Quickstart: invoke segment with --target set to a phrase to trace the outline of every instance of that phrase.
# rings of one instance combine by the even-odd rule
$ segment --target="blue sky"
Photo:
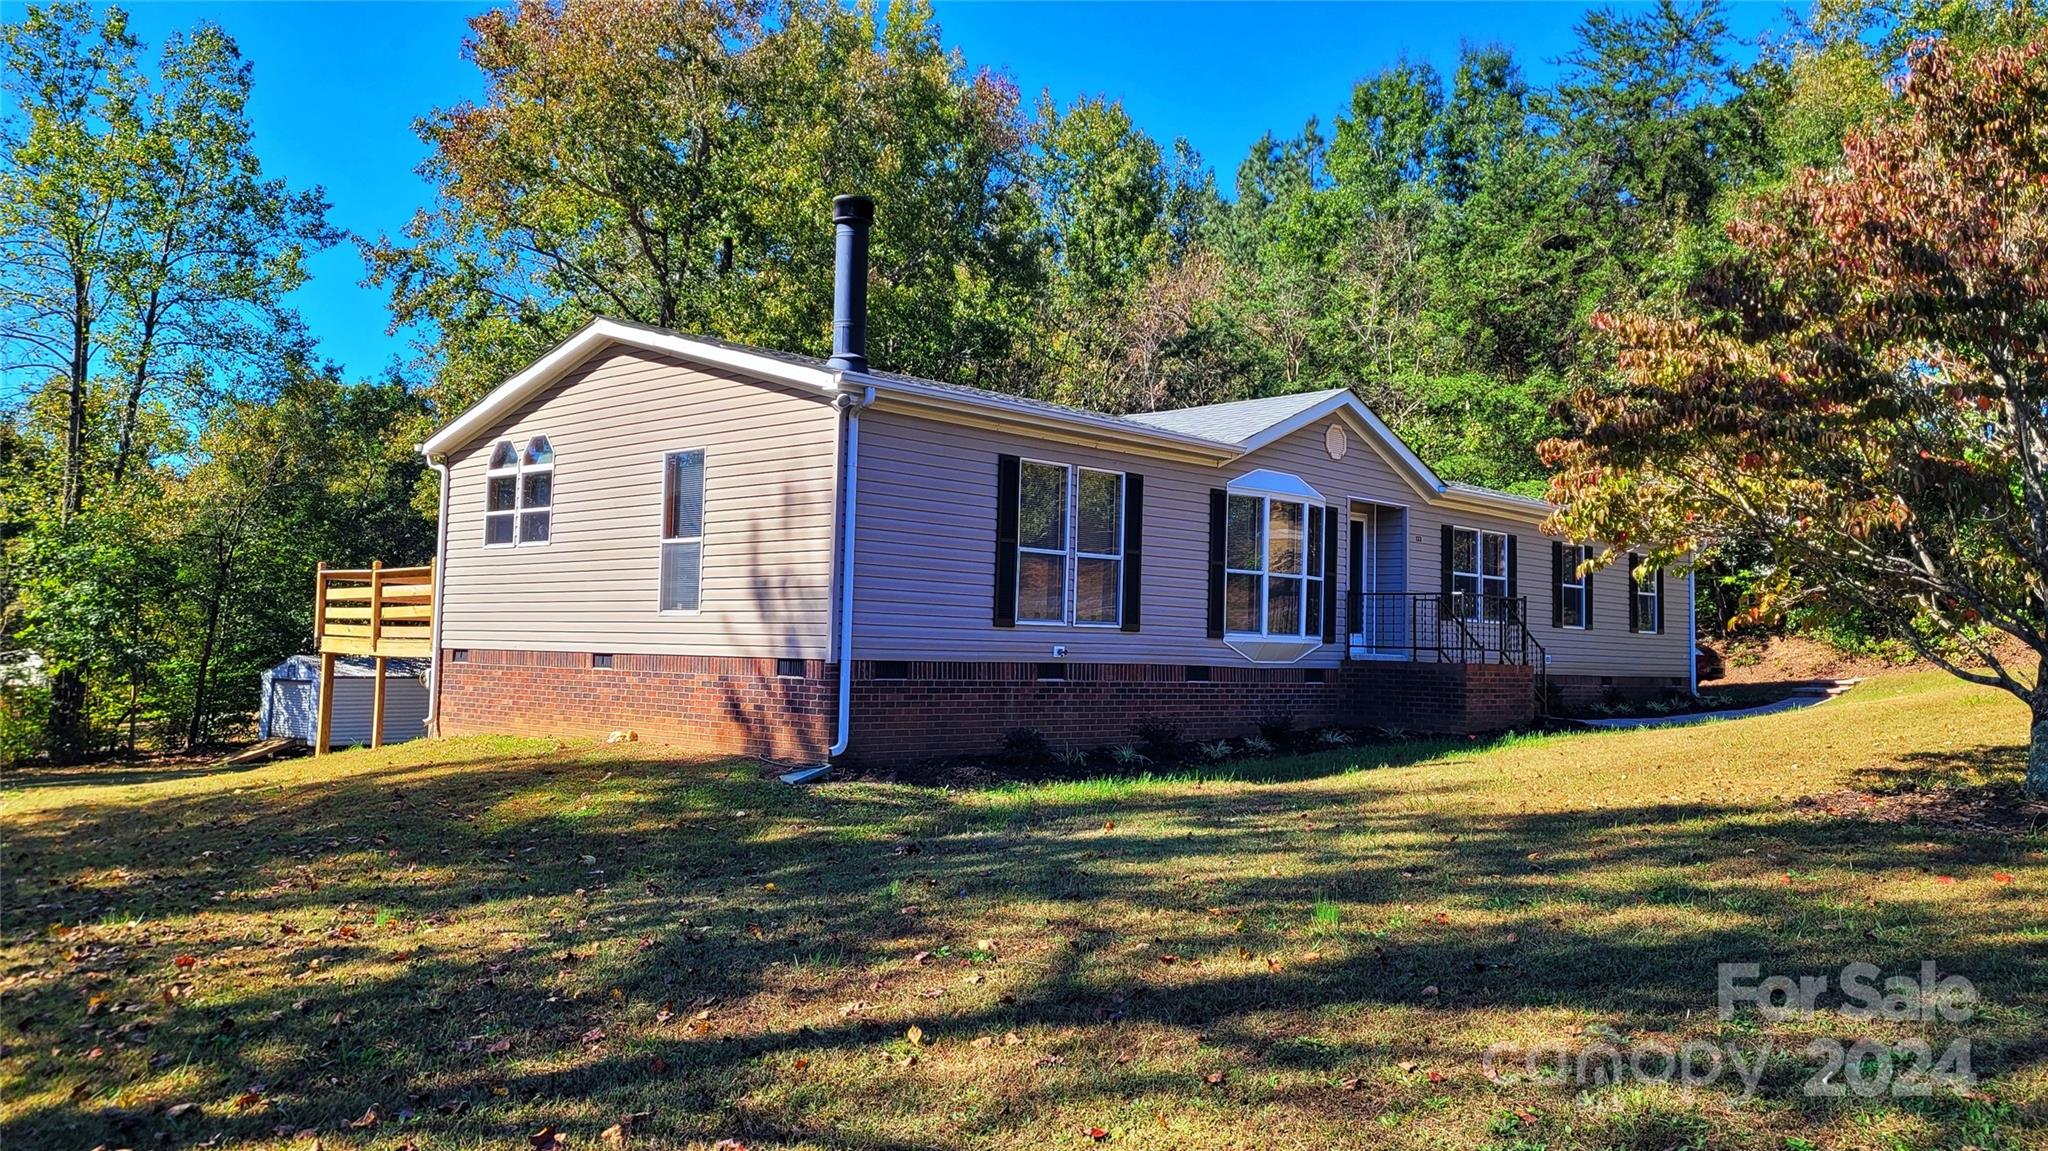
[[[1505,43],[1539,84],[1555,75],[1550,63],[1572,46],[1572,28],[1587,6],[1579,3],[1075,3],[936,0],[945,39],[974,66],[1006,70],[1028,96],[1047,88],[1062,103],[1086,93],[1122,99],[1139,125],[1163,142],[1185,135],[1220,174],[1225,187],[1251,143],[1267,131],[1291,135],[1312,114],[1327,120],[1347,104],[1352,84],[1404,56],[1449,68],[1463,43]],[[212,19],[233,35],[256,72],[252,116],[265,169],[299,186],[322,185],[333,205],[332,222],[366,237],[397,232],[429,193],[413,170],[425,153],[409,125],[427,111],[481,96],[479,73],[460,56],[466,18],[488,5],[459,3],[162,3],[131,6],[131,27],[153,50],[169,31]],[[388,336],[384,294],[359,285],[363,268],[352,244],[315,259],[312,280],[296,300],[326,354],[353,376],[371,375],[408,353],[403,338]],[[1781,3],[1757,0],[1731,5],[1730,22],[1739,40],[1750,42],[1784,23]]]

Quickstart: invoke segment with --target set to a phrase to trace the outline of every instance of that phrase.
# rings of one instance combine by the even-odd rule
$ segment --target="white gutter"
[[[844,456],[841,537],[837,654],[838,666],[837,721],[835,741],[827,752],[827,764],[846,753],[850,740],[855,545],[856,541],[860,411],[875,401],[875,388],[868,385],[859,396],[843,395],[837,402],[842,406],[845,422],[842,450]]]
[[[438,735],[438,705],[441,689],[443,590],[447,577],[445,561],[451,493],[451,478],[445,458],[429,455],[426,460],[439,476],[440,485],[434,575],[431,596],[429,703],[425,725],[428,735]]]

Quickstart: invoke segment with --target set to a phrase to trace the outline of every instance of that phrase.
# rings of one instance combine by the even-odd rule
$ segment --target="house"
[[[1693,688],[1691,582],[1618,564],[1582,574],[1590,549],[1541,534],[1547,503],[1440,480],[1355,395],[1338,390],[1119,417],[874,369],[865,362],[866,247],[872,204],[840,197],[833,356],[820,360],[600,318],[464,412],[421,447],[443,479],[434,634],[436,730],[599,735],[619,728],[700,750],[799,761],[917,757],[988,750],[1018,726],[1079,747],[1129,742],[1139,724],[1164,723],[1203,739],[1243,732],[1280,713],[1300,724],[1371,723],[1445,732],[1497,729],[1529,720],[1543,691],[1569,698]]]

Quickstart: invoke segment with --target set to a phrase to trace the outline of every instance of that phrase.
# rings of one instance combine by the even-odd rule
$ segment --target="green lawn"
[[[1198,779],[1119,779],[958,791],[858,782],[794,789],[760,779],[756,764],[676,764],[652,747],[461,739],[237,770],[163,775],[119,768],[6,776],[5,920],[0,925],[0,1145],[9,1148],[543,1146],[692,1146],[733,1139],[748,1147],[1513,1148],[2048,1147],[2048,839],[2017,809],[2022,710],[2005,698],[1929,674],[1883,676],[1820,708],[1712,727],[1374,747],[1244,764]],[[1926,959],[1971,978],[1983,1000],[1970,1020],[1933,1026],[1716,1017],[1716,962],[1756,961],[1764,974],[1832,974],[1853,960],[1912,975]],[[1489,1045],[1597,1044],[1644,1052],[1690,1040],[1778,1051],[1746,1104],[1734,1079],[1692,1091],[1653,1082],[1583,1087],[1485,1062]],[[1808,1098],[1808,1041],[1969,1037],[1978,1088],[1915,1098]]]

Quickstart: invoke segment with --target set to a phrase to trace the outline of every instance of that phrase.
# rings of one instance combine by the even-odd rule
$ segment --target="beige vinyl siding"
[[[1360,502],[1406,508],[1406,575],[1408,591],[1435,592],[1440,584],[1441,524],[1448,522],[1517,535],[1518,592],[1528,598],[1533,636],[1548,650],[1557,671],[1590,674],[1683,676],[1688,669],[1684,580],[1667,578],[1667,634],[1638,636],[1627,631],[1626,581],[1617,567],[1595,575],[1596,628],[1584,633],[1550,629],[1549,544],[1535,523],[1430,505],[1373,446],[1372,432],[1345,414],[1349,452],[1333,461],[1325,447],[1328,422],[1319,423],[1218,468],[937,421],[887,406],[886,400],[863,416],[857,547],[854,654],[857,659],[1050,661],[1053,645],[1066,646],[1068,661],[1246,665],[1251,662],[1207,632],[1209,491],[1263,467],[1299,476],[1339,509]],[[1145,477],[1142,629],[1134,634],[1097,626],[993,624],[996,459],[1001,454],[1141,474]],[[1316,649],[1295,666],[1332,667],[1344,659],[1343,641]],[[1349,530],[1339,528],[1339,631],[1349,571]]]
[[[829,655],[837,417],[825,393],[704,368],[646,351],[614,348],[597,353],[520,410],[456,452],[451,464],[448,540],[443,572],[442,642],[445,647],[823,659]],[[485,475],[492,445],[507,437],[522,445],[533,435],[548,435],[556,457],[551,539],[546,545],[484,546]],[[669,451],[705,450],[702,609],[694,615],[658,611],[664,460]]]
[[[1686,578],[1667,573],[1664,634],[1629,632],[1629,583],[1626,573],[1626,552],[1616,563],[1591,574],[1594,618],[1591,629],[1552,628],[1551,537],[1541,535],[1533,523],[1452,508],[1433,507],[1417,511],[1408,534],[1410,590],[1438,590],[1441,584],[1442,524],[1504,532],[1517,537],[1517,593],[1527,599],[1529,634],[1548,653],[1550,670],[1563,674],[1638,676],[1686,676],[1689,671],[1689,598]]]

